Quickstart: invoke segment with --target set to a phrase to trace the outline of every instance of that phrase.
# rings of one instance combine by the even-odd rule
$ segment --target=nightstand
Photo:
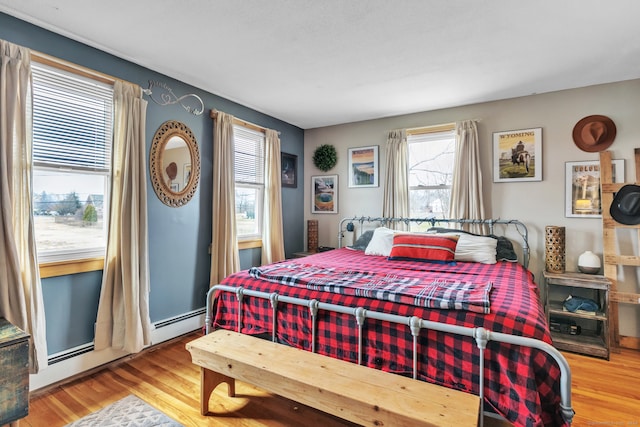
[[[559,349],[609,359],[610,353],[609,326],[609,298],[610,280],[604,276],[570,272],[562,273],[543,272],[546,285],[544,301],[544,308],[551,331],[554,346]],[[563,310],[563,302],[570,295],[576,295],[592,299],[598,303],[600,310],[595,313],[582,313]]]
[[[297,252],[292,254],[293,256],[293,258],[301,258],[318,253],[319,252],[314,252],[304,251],[302,252]]]
[[[332,250],[336,249],[332,247],[330,247],[320,246],[317,251],[306,251],[293,253],[293,258],[300,258],[315,254]]]
[[[303,258],[307,256],[312,255],[318,254],[323,251],[314,251],[316,252],[310,251],[305,251],[301,252],[294,252],[293,255],[294,258]]]

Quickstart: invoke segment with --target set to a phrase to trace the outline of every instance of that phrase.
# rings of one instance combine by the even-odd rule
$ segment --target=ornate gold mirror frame
[[[162,124],[154,135],[150,152],[150,176],[153,187],[159,199],[165,204],[171,207],[180,207],[189,202],[197,188],[200,175],[200,155],[196,139],[189,127],[178,121],[171,120]]]

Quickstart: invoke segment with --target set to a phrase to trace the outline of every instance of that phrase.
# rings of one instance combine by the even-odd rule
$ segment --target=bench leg
[[[201,415],[206,415],[208,412],[209,400],[212,393],[219,384],[224,383],[228,384],[228,397],[235,397],[235,379],[231,377],[212,371],[201,366],[201,394],[200,398],[201,402]]]

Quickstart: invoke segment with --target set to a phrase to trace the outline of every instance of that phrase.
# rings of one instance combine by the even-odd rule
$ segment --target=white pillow
[[[373,235],[370,241],[365,250],[365,255],[374,255],[389,256],[391,252],[393,245],[393,237],[396,231],[383,227],[379,227],[374,230]]]
[[[464,233],[459,233],[454,232],[445,234],[459,235],[458,243],[456,247],[454,260],[464,262],[475,262],[487,264],[496,264],[496,259],[497,239],[485,236],[476,236]],[[365,255],[379,255],[388,257],[393,247],[393,238],[396,232],[383,226],[375,229],[371,240],[365,250]]]
[[[458,234],[459,238],[455,253],[454,259],[457,261],[470,262],[477,262],[487,264],[496,264],[496,256],[497,240],[491,237],[470,235],[465,233],[451,233],[454,234]]]

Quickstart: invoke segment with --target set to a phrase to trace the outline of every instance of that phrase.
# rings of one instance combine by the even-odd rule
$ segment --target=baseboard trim
[[[636,337],[624,336],[620,336],[620,347],[630,349],[636,350],[640,350],[640,338]]]
[[[65,380],[129,355],[128,353],[111,349],[97,351],[93,350],[60,360],[44,369],[37,374],[30,375],[30,391],[34,391]],[[161,343],[202,328],[205,316],[203,308],[190,313],[187,317],[177,321],[161,321],[162,327],[156,328],[155,324],[151,334],[152,347]],[[92,342],[79,347],[92,346]]]

